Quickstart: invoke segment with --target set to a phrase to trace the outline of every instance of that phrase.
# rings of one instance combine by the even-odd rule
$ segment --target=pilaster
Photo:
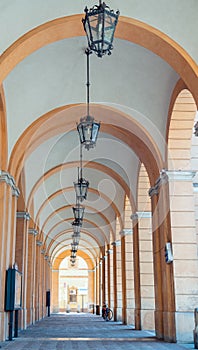
[[[166,242],[171,242],[171,227],[170,220],[169,197],[168,177],[165,171],[162,171],[160,177],[156,182],[155,186],[150,189],[149,194],[151,198],[153,218],[152,226],[153,230],[153,241],[154,263],[155,291],[156,312],[155,310],[156,329],[157,337],[169,342],[176,342],[175,323],[175,308],[174,287],[173,268],[172,264],[167,264],[165,260],[165,254],[164,250]]]
[[[28,213],[24,211],[25,212],[17,212],[16,215],[17,220],[16,229],[16,248],[15,259],[18,266],[20,272],[22,272],[22,279],[23,283],[22,294],[22,309],[19,313],[19,328],[24,329],[26,329],[27,325],[27,303],[26,305],[27,297],[27,278],[28,256],[28,230],[30,217]]]
[[[32,228],[29,228],[28,233],[29,233],[28,238],[28,258],[27,279],[27,325],[34,324],[35,320],[35,270],[36,240],[36,236],[38,233],[38,231]]]
[[[36,243],[36,277],[35,282],[36,286],[35,297],[35,321],[36,321],[40,320],[42,313],[41,306],[42,308],[42,304],[41,289],[42,291],[41,284],[41,278],[42,274],[41,267],[41,253],[42,241],[37,240]]]
[[[117,294],[116,299],[117,297],[116,303],[117,301],[117,306],[115,312],[117,317],[117,321],[122,321],[122,310],[123,306],[122,291],[122,270],[121,245],[121,240],[116,240],[114,243],[113,247],[115,247],[116,259],[116,266],[115,264],[116,271],[116,275],[117,289],[116,287]]]
[[[175,315],[176,321],[176,331],[177,339],[182,342],[193,342],[192,329],[194,326],[194,310],[197,306],[198,298],[195,294],[198,283],[198,269],[197,248],[196,225],[196,219],[195,204],[197,201],[195,192],[196,188],[196,171],[175,171],[167,171],[169,179],[170,197],[172,232],[172,246],[174,262],[173,262],[175,285],[175,289],[176,311]],[[185,292],[181,296],[181,290]]]
[[[139,241],[139,232],[138,219],[138,215],[139,214],[135,213],[131,215],[133,234],[133,254],[134,274],[134,283],[135,303],[135,315],[134,313],[135,321],[135,329],[140,331],[141,327],[141,294],[140,273],[140,262]]]
[[[126,286],[126,257],[125,240],[125,236],[126,232],[124,230],[120,232],[121,238],[121,270],[122,288],[122,320],[123,324],[127,324],[127,305]]]
[[[52,269],[52,302],[53,308],[52,312],[59,312],[59,270],[56,270]]]
[[[111,309],[111,288],[110,271],[110,247],[108,244],[106,253],[107,259],[106,265],[107,275],[107,279],[106,283],[107,287],[107,299],[108,305]]]

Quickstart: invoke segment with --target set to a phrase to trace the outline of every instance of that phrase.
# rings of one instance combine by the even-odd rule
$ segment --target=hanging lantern
[[[87,150],[94,147],[96,144],[97,139],[100,127],[100,123],[95,122],[93,117],[92,117],[88,115],[87,116],[80,119],[80,123],[77,125],[77,129],[78,131],[81,144],[84,145]]]
[[[79,124],[77,124],[77,132],[78,130],[81,145],[86,147],[85,148],[88,150],[96,145],[96,142],[98,135],[100,127],[100,123],[95,122],[93,117],[91,116],[90,115],[89,105],[90,99],[89,86],[90,88],[89,71],[89,57],[91,53],[92,52],[88,49],[87,48],[85,52],[87,56],[87,80],[86,84],[87,88],[87,114],[86,116],[81,118]]]
[[[75,232],[72,236],[73,242],[74,244],[79,245],[80,238],[80,234],[75,234]]]
[[[99,1],[99,5],[95,5],[89,11],[86,6],[85,10],[85,17],[82,21],[87,36],[88,44],[89,49],[95,52],[99,58],[106,54],[110,55],[113,48],[113,44],[114,34],[118,20],[119,15],[119,11],[115,12],[108,7],[104,2]]]
[[[72,244],[71,242],[71,249],[72,253],[76,253],[78,249],[78,244],[77,244],[73,242]]]
[[[71,208],[73,209],[74,217],[74,219],[77,221],[81,221],[83,220],[84,210],[85,208],[83,206],[79,206],[81,205],[77,203],[75,207]]]
[[[82,178],[78,179],[78,182],[74,182],[74,186],[76,194],[77,199],[78,199],[82,202],[83,200],[87,198],[87,194],[89,185],[89,182],[86,180]]]

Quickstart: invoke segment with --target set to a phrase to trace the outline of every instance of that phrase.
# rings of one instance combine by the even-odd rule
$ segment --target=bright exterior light
[[[88,42],[88,46],[90,50],[95,52],[99,58],[106,54],[110,55],[113,48],[113,44],[114,34],[118,20],[119,15],[119,11],[115,12],[108,7],[105,3],[100,1],[98,5],[93,6],[89,11],[87,7],[85,7],[85,18],[82,20],[85,32],[86,32]]]

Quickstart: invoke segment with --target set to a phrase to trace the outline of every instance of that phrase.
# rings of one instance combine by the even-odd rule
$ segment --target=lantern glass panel
[[[81,144],[84,143],[84,136],[83,125],[84,124],[80,123],[77,125],[77,129],[79,134]]]
[[[83,219],[84,211],[84,207],[78,205],[75,207],[73,207],[73,211],[75,219],[76,220],[78,221]]]
[[[81,227],[82,225],[82,220],[77,220],[75,219],[72,223],[73,227],[74,225],[75,231],[77,227]]]
[[[80,240],[80,234],[74,234],[72,235],[73,243],[77,245],[78,245]]]
[[[95,144],[97,139],[100,127],[100,124],[99,123],[95,123],[95,121],[92,125],[92,133],[91,138],[93,143]]]
[[[87,198],[87,193],[89,185],[89,182],[84,179],[81,178],[79,181],[74,183],[75,193],[76,191],[76,197],[82,201]]]

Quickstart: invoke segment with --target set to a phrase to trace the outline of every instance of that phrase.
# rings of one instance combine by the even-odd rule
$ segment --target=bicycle
[[[104,320],[108,321],[112,320],[113,316],[113,311],[105,305],[104,305],[102,309],[102,316]]]

